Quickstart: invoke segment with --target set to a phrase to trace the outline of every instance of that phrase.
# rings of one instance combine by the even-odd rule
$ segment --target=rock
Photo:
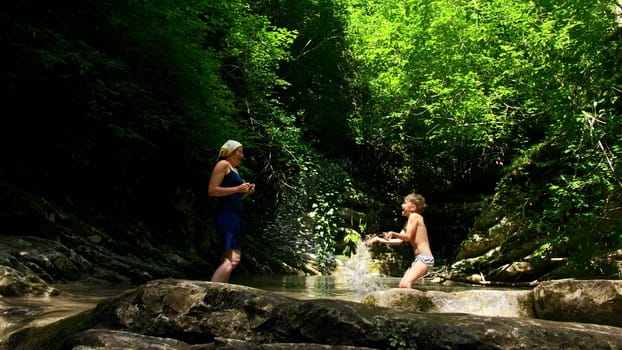
[[[58,295],[58,291],[56,288],[49,286],[37,276],[31,273],[25,274],[18,271],[10,267],[0,265],[0,296],[22,296],[26,295],[43,296]]]
[[[560,321],[584,322],[604,324],[622,327],[622,280],[592,280],[580,281],[571,279],[542,282],[532,290],[533,298],[535,317]]]
[[[138,339],[158,341],[150,337],[170,339],[166,344],[183,349],[186,343],[194,349],[352,349],[360,348],[489,349],[609,349],[622,348],[622,328],[587,323],[567,323],[542,320],[460,314],[425,313],[399,310],[339,300],[299,300],[244,286],[198,281],[165,279],[152,281],[101,303],[94,310],[42,327],[26,329],[15,333],[9,338],[9,348],[15,350],[36,349],[59,350],[70,341],[72,346],[98,346],[104,342],[124,346]],[[392,295],[406,295],[411,292],[391,291]],[[114,342],[108,338],[120,335]]]
[[[466,239],[462,241],[458,249],[456,260],[461,260],[479,256],[501,245],[502,242],[507,238],[508,234],[513,231],[509,227],[511,224],[507,217],[503,217],[500,222],[487,230],[487,232],[473,233]]]
[[[514,317],[533,318],[533,308],[531,298],[531,291],[527,290],[521,291],[493,290],[478,290],[454,292],[429,291],[425,292],[414,289],[404,289],[396,288],[385,291],[372,292],[363,297],[361,303],[399,309],[404,311],[446,313],[467,313],[475,315],[486,316]]]
[[[129,283],[140,284],[152,279],[173,276],[185,277],[191,274],[199,276],[205,271],[210,271],[214,268],[192,249],[181,248],[160,242],[152,237],[160,233],[148,227],[138,220],[123,220],[118,223],[92,208],[73,205],[71,198],[66,197],[67,202],[50,201],[37,194],[28,192],[0,181],[0,217],[2,224],[2,233],[0,237],[0,268],[11,272],[10,280],[5,276],[0,289],[0,296],[42,295],[41,290],[51,289],[46,284],[74,281]]]
[[[431,310],[435,307],[430,297],[424,292],[415,289],[393,288],[386,291],[379,291],[369,293],[362,298],[361,303],[369,305],[374,305],[383,307],[394,308],[406,311],[419,312],[427,312]]]
[[[193,349],[189,344],[173,339],[149,336],[133,333],[123,331],[94,329],[78,333],[72,336],[68,339],[67,344],[71,349],[81,348],[86,349],[147,349],[170,350],[189,350]]]
[[[176,255],[163,249],[159,259],[154,259],[150,261],[143,260],[135,256],[117,254],[114,249],[108,249],[99,244],[95,244],[85,240],[68,244],[76,247],[71,249],[59,241],[32,236],[14,236],[0,235],[0,296],[11,296],[40,295],[53,292],[53,288],[46,284],[73,281],[105,281],[117,283],[133,283],[138,284],[157,278],[184,274],[175,266],[186,266],[191,263],[183,259],[176,259]],[[178,262],[185,265],[176,265]]]
[[[463,281],[471,283],[479,283],[487,281],[482,273],[481,268],[486,266],[488,262],[498,257],[500,253],[500,248],[497,247],[488,251],[483,255],[472,258],[459,260],[453,263],[450,267],[447,277],[452,280],[457,281]]]
[[[373,350],[370,348],[347,346],[337,346],[317,344],[283,343],[279,343],[256,345],[243,340],[216,337],[212,343],[200,345],[192,345],[172,339],[149,336],[139,334],[119,331],[94,329],[79,333],[69,339],[67,344],[72,350],[129,349],[184,350],[249,350],[253,349],[272,350],[304,349],[309,350],[362,350],[366,349]]]
[[[517,261],[515,262],[509,263],[501,266],[493,270],[489,275],[493,277],[497,277],[498,280],[505,281],[517,280],[523,275],[532,273],[535,269],[531,263],[527,261]]]

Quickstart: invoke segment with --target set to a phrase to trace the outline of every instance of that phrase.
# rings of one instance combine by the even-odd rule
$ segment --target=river
[[[60,295],[37,297],[0,297],[0,348],[10,334],[21,328],[42,326],[77,314],[95,307],[99,301],[118,294],[131,287],[127,285],[97,284],[72,283],[52,285],[60,291]]]
[[[93,308],[103,299],[117,295],[134,286],[126,285],[115,285],[72,283],[53,285],[60,291],[60,295],[41,297],[0,297],[0,350],[10,334],[21,328],[42,326]],[[294,276],[290,275],[260,276],[247,276],[233,275],[231,283],[267,290],[277,294],[300,299],[320,299],[325,298],[358,301],[367,293],[396,287],[399,281],[398,277],[360,276],[355,280],[351,280],[345,275],[339,273],[331,276]],[[481,298],[493,289],[454,283],[434,283],[431,278],[425,278],[412,287],[424,291],[437,291],[452,294],[475,292],[479,300],[474,304],[473,297],[457,304],[458,309],[468,312],[466,304],[475,313],[483,313],[482,307],[492,308],[489,313],[498,314],[511,305],[511,301],[504,300],[497,295],[492,295],[488,298]],[[456,312],[455,308],[440,311],[445,312]],[[491,300],[495,300],[498,305],[491,305]],[[502,299],[502,304],[497,303]]]
[[[230,283],[256,288],[299,299],[334,299],[358,301],[369,293],[398,287],[400,278],[375,275],[368,270],[369,260],[367,249],[363,248],[355,255],[343,261],[333,275],[328,276],[254,275],[249,276],[233,274]],[[10,334],[21,328],[42,326],[93,308],[103,299],[117,295],[134,286],[128,285],[70,283],[52,285],[60,291],[60,295],[41,297],[0,297],[0,350]],[[414,289],[435,293],[436,303],[439,307],[438,312],[462,312],[486,315],[504,315],[513,316],[517,313],[518,305],[511,289],[499,290],[488,287],[482,287],[449,282],[437,283],[432,276],[426,276],[413,285]]]

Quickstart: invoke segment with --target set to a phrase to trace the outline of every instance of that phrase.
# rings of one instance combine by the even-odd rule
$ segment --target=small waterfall
[[[436,308],[436,312],[445,313],[467,313],[485,316],[518,317],[532,317],[531,312],[525,305],[530,292],[526,291],[481,290],[476,290],[472,291],[467,291],[448,293],[433,291],[428,291],[427,294]]]
[[[358,294],[359,294],[386,289],[386,286],[381,285],[375,275],[370,274],[369,265],[371,262],[371,256],[367,247],[363,241],[360,241],[357,247],[356,253],[348,259],[344,261],[342,274],[349,289]]]

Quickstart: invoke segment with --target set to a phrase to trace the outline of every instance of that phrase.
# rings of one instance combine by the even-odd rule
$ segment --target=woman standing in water
[[[245,197],[255,192],[255,184],[244,182],[238,172],[237,167],[244,157],[242,144],[233,140],[229,140],[220,148],[219,159],[214,168],[211,175],[208,190],[209,197],[219,197],[219,204],[215,219],[216,227],[219,234],[223,251],[223,259],[221,264],[212,275],[211,281],[218,282],[228,282],[231,273],[239,264],[241,258],[242,238],[242,232],[241,228],[243,207],[242,202]]]
[[[401,206],[402,210],[402,215],[408,218],[405,228],[398,233],[393,231],[384,232],[384,239],[377,236],[371,238],[366,241],[366,245],[369,246],[375,243],[381,243],[393,245],[398,245],[408,241],[412,245],[414,254],[414,260],[410,268],[408,268],[399,284],[399,288],[410,288],[414,282],[429,272],[430,272],[434,264],[434,260],[431,250],[426,227],[423,219],[422,214],[426,206],[425,199],[422,195],[413,193],[406,196]]]

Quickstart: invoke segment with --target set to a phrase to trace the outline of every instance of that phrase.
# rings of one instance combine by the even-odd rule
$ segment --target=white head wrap
[[[239,142],[234,140],[228,140],[221,146],[219,154],[219,157],[226,157],[242,146],[243,145]]]

